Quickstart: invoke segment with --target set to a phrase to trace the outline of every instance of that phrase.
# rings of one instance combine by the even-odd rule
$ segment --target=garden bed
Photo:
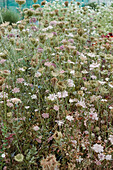
[[[94,9],[87,7],[80,7],[80,4],[75,2],[68,3],[67,1],[62,5],[57,2],[47,3],[43,0],[42,4],[43,8],[38,5],[34,4],[32,9],[24,9],[22,12],[24,16],[23,20],[11,25],[7,22],[0,25],[0,114],[1,123],[0,128],[0,163],[0,169],[42,169],[47,170],[66,169],[70,170],[83,169],[112,169],[113,167],[113,114],[113,25],[113,18],[111,17],[113,13],[113,7],[98,6]]]

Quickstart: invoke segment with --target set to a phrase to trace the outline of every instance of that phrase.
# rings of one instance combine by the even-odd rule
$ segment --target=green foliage
[[[94,2],[90,3],[89,3],[84,6],[88,6],[95,10],[98,9],[98,4]],[[103,3],[102,6],[105,6],[105,3]]]
[[[113,7],[113,3],[112,2],[111,7]]]
[[[20,20],[20,15],[14,11],[10,10],[7,10],[3,9],[2,11],[1,9],[1,14],[2,18],[1,20],[1,16],[0,19],[0,23],[1,25],[2,21],[3,18],[3,22],[10,22],[10,24],[15,23]]]

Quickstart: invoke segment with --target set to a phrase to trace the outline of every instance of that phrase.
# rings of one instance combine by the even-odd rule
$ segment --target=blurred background
[[[16,0],[0,0],[0,7],[2,8],[6,8],[15,10],[16,8],[17,6],[18,8],[18,4],[14,1]],[[93,2],[99,3],[103,3],[107,4],[113,2],[113,0],[76,0],[76,2],[83,2],[81,3],[85,4]],[[26,4],[22,7],[27,7],[28,8],[32,6],[33,2],[32,0],[26,0]],[[42,0],[38,0],[37,3],[40,4],[41,4]],[[52,0],[46,0],[49,2],[54,1]],[[70,1],[72,0],[67,0]]]

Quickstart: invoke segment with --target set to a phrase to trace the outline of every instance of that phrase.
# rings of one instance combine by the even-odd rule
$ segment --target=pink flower
[[[16,88],[12,89],[13,94],[14,93],[16,93],[20,92],[20,89],[15,87]]]
[[[53,64],[51,62],[45,62],[44,65],[49,67]]]
[[[42,116],[44,118],[49,118],[49,113],[43,113]]]
[[[0,61],[0,65],[1,64],[5,63],[6,60],[5,59],[1,59]]]
[[[59,47],[60,50],[64,50],[64,46],[63,45]]]
[[[55,105],[54,106],[54,110],[58,111],[59,110],[59,106]]]
[[[24,79],[22,78],[18,78],[16,82],[16,83],[20,83],[20,84],[24,82]]]
[[[13,107],[14,105],[12,103],[8,102],[7,105],[9,107]]]
[[[73,39],[69,39],[68,42],[73,43],[74,43],[74,40]]]
[[[48,142],[50,142],[53,138],[53,134],[52,136],[48,138]]]
[[[99,161],[103,161],[105,159],[105,155],[103,153],[99,153],[101,154],[98,154]]]
[[[60,73],[61,74],[65,73],[65,71],[63,70],[61,70]]]
[[[101,164],[101,162],[97,160],[95,161],[96,165],[100,166]]]
[[[58,21],[51,21],[50,24],[52,26],[56,26],[57,22]]]
[[[37,138],[36,137],[36,141],[39,143],[41,143],[41,139]]]
[[[40,128],[38,126],[34,126],[33,129],[33,130],[38,131]]]

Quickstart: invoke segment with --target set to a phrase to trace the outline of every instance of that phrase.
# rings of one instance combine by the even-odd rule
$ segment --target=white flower
[[[106,160],[112,160],[112,155],[106,155]]]
[[[54,122],[57,122],[58,126],[60,126],[64,124],[64,121],[62,120],[57,120]]]
[[[33,129],[33,130],[38,131],[40,128],[38,126],[34,126]]]
[[[31,107],[29,106],[25,106],[25,109],[29,109]]]
[[[46,30],[53,29],[53,27],[52,26],[48,26],[46,29]]]
[[[69,99],[70,104],[71,103],[76,102],[79,100],[75,98],[73,99]]]
[[[15,104],[22,103],[22,101],[20,99],[16,98],[11,98],[10,101]]]
[[[37,99],[37,96],[35,94],[30,97],[33,99]]]
[[[83,70],[82,72],[83,74],[87,74],[89,72],[87,70]]]
[[[110,135],[108,139],[109,139],[112,145],[113,145],[113,135]]]
[[[35,75],[36,78],[40,77],[42,74],[40,72],[36,72]]]
[[[62,94],[63,99],[64,98],[68,96],[68,92],[67,91],[63,91]]]
[[[99,153],[101,154],[98,154],[98,157],[100,161],[103,161],[105,159],[105,155],[103,153]]]
[[[92,148],[96,153],[100,153],[104,151],[103,148],[104,147],[99,144],[94,144]]]
[[[93,53],[87,53],[87,55],[93,58],[95,57],[95,54]]]
[[[103,81],[99,81],[98,79],[98,82],[102,85],[103,85],[107,82]]]
[[[109,81],[109,78],[105,78],[106,81]]]
[[[8,93],[4,92],[0,92],[0,98],[8,98]]]
[[[68,78],[67,83],[68,87],[75,87],[74,82],[73,80],[69,79]]]
[[[26,70],[24,68],[20,68],[17,70],[24,72]]]
[[[90,64],[90,70],[92,70],[96,68],[99,68],[100,64],[95,63],[91,63],[93,64]]]
[[[6,156],[4,152],[1,156],[2,158],[6,158],[4,157]]]
[[[75,74],[75,70],[71,70],[70,73],[70,74],[74,75]]]
[[[83,101],[78,101],[76,104],[77,107],[81,107],[86,108],[85,102]]]
[[[94,75],[92,75],[91,77],[92,79],[96,79],[98,78]]]
[[[64,98],[68,96],[68,92],[66,91],[62,91],[64,92],[58,92],[57,95],[58,98]]]
[[[98,120],[98,117],[96,112],[91,111],[89,114],[90,117],[94,120]]]
[[[113,88],[113,83],[111,82],[107,85],[109,85],[109,87]]]
[[[54,94],[56,93],[52,94],[50,94],[47,98],[52,101],[56,100],[57,98],[58,97]]]
[[[78,159],[75,160],[80,163],[83,159],[82,157],[81,159],[81,155]]]
[[[70,121],[74,120],[73,116],[69,116],[71,115],[67,116],[66,115],[66,119]]]

